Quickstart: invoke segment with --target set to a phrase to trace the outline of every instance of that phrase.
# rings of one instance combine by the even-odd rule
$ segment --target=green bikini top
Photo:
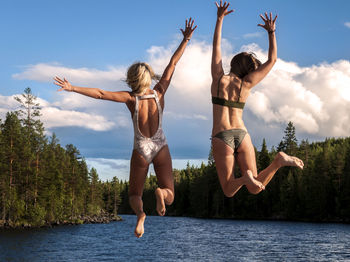
[[[217,97],[212,96],[212,103],[215,104],[219,105],[224,106],[230,107],[243,109],[246,103],[238,101],[240,100],[240,96],[242,88],[243,81],[241,81],[241,83],[238,97],[237,101],[232,101],[224,99],[219,97],[219,84],[222,77],[221,76],[218,83],[217,96]]]

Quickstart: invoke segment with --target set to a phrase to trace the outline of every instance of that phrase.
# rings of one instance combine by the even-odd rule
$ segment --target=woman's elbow
[[[96,92],[94,97],[97,99],[104,99],[104,95],[105,95],[103,90],[99,89],[97,89],[97,92]]]
[[[268,61],[270,64],[274,65],[277,61],[277,56],[273,56],[269,58]]]

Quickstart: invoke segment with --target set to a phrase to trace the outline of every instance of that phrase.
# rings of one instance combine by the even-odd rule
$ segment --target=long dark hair
[[[230,64],[231,67],[230,72],[234,73],[237,76],[242,79],[244,77],[249,73],[257,69],[262,63],[259,61],[254,53],[241,52],[233,57]]]

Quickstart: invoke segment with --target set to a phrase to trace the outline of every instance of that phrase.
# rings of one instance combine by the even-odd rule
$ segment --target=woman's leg
[[[235,178],[233,173],[234,171],[234,150],[219,138],[213,137],[212,140],[213,154],[220,183],[225,196],[230,197],[234,196],[241,187],[248,184],[255,183],[259,183],[252,178],[245,176],[239,178]]]
[[[282,152],[278,152],[271,164],[257,175],[255,152],[249,134],[247,134],[243,140],[237,151],[238,152],[237,159],[239,165],[243,175],[251,175],[265,187],[271,180],[279,168],[286,166],[294,166],[298,167],[302,169],[304,164],[303,164],[302,160],[292,156],[290,156]],[[250,193],[255,194],[260,193],[263,187],[259,187],[253,184],[248,184],[247,188]]]
[[[137,223],[135,229],[135,236],[139,238],[143,235],[144,231],[144,222],[146,215],[143,210],[142,196],[144,184],[148,171],[149,164],[135,149],[133,151],[130,163],[130,167],[129,190],[129,202],[131,207],[137,216]]]
[[[155,191],[157,201],[157,205],[156,210],[160,216],[164,216],[166,211],[165,204],[168,205],[172,204],[174,200],[174,180],[172,172],[172,165],[171,158],[168,146],[166,145],[160,150],[153,160],[153,163],[157,178],[159,186]]]

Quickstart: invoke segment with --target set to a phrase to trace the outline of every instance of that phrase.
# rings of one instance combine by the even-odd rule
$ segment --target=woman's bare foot
[[[276,158],[278,162],[281,166],[293,166],[298,167],[301,169],[303,169],[304,165],[303,161],[300,159],[296,157],[287,155],[287,154],[283,152],[279,152],[276,156]]]
[[[139,238],[144,234],[144,223],[146,216],[147,215],[143,212],[138,215],[137,216],[137,221],[134,233],[135,233],[135,236]]]
[[[257,187],[261,190],[265,190],[265,186],[259,181],[255,179],[252,172],[250,171],[252,170],[249,170],[243,175],[246,179],[245,185],[247,186],[251,185]]]
[[[156,198],[157,202],[156,209],[158,213],[160,216],[164,216],[166,211],[165,205],[164,198],[162,191],[160,188],[157,188],[155,191]]]

